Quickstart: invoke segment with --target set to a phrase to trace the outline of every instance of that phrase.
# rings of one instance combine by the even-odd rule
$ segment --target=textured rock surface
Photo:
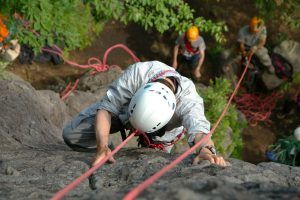
[[[78,89],[79,88],[81,90],[87,91],[87,90],[93,93],[100,89],[104,88],[109,84],[119,77],[121,75],[122,71],[120,68],[116,67],[115,68],[111,68],[110,70],[100,73],[98,73],[92,76],[88,76],[81,78]]]
[[[61,140],[59,128],[51,121],[51,113],[48,108],[49,108],[44,99],[31,85],[23,81],[17,80],[0,80],[0,130],[1,148],[14,148],[22,146],[40,146],[49,142],[56,143]]]
[[[299,58],[300,52],[300,43],[295,41],[289,40],[285,40],[287,41],[284,41],[278,46],[273,51],[281,55],[289,61],[293,66],[294,72],[300,72],[300,64],[299,66],[300,60],[300,56]]]
[[[105,95],[107,85],[109,84],[119,77],[122,72],[122,70],[116,67],[104,72],[95,74],[96,75],[90,76],[86,76],[80,79],[80,81],[77,90],[70,94],[68,98],[66,100],[66,104],[68,108],[68,111],[69,115],[74,116],[80,111],[86,107],[97,101],[102,97]]]
[[[105,94],[106,90],[107,89],[103,88],[93,93],[89,92],[77,91],[77,90],[70,94],[68,98],[67,98],[65,102],[67,106],[68,114],[73,117],[74,116],[83,109],[96,102]]]
[[[90,161],[94,155],[93,153],[82,153],[71,151],[61,140],[61,123],[58,117],[64,108],[56,94],[49,92],[37,92],[26,82],[19,80],[0,80],[0,153],[0,199],[49,199],[58,191],[89,169]],[[255,165],[242,161],[230,159],[232,166],[223,168],[204,162],[199,165],[191,165],[192,156],[186,159],[171,171],[156,182],[140,195],[139,199],[264,199],[295,199],[300,198],[300,168],[273,163],[262,163]],[[84,181],[68,194],[66,199],[120,199],[135,186],[175,159],[179,154],[168,154],[152,149],[123,148],[115,157],[118,163],[111,165],[106,164],[94,174],[93,186],[97,190],[92,190],[88,180]],[[54,109],[56,103],[62,109]]]
[[[269,74],[268,72],[264,71],[262,75],[262,80],[264,84],[268,90],[271,90],[278,87],[283,83],[285,82],[284,80],[280,79],[274,74]]]
[[[42,101],[41,104],[44,105],[46,112],[50,115],[50,119],[51,123],[52,123],[61,130],[66,122],[71,118],[67,112],[67,107],[65,103],[60,99],[59,94],[54,92],[50,90],[38,90],[37,92],[40,96]]]
[[[255,165],[237,160],[231,159],[231,167],[223,168],[203,162],[201,165],[191,165],[191,157],[189,157],[170,172],[157,181],[144,192],[140,195],[140,199],[253,199],[287,199],[300,198],[300,168],[292,167],[274,163],[262,163]],[[74,152],[61,145],[48,145],[43,148],[29,149],[22,149],[22,151],[1,151],[0,174],[1,189],[0,190],[0,199],[48,199],[56,192],[89,168],[89,161],[93,155],[92,153],[80,153]],[[177,155],[164,153],[150,149],[124,149],[116,155],[117,163],[112,165],[106,164],[94,174],[95,180],[96,190],[91,190],[88,180],[86,180],[69,193],[66,199],[120,199],[136,185],[144,180],[160,169],[174,159]]]

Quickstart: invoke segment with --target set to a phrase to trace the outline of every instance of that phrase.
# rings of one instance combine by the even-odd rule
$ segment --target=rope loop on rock
[[[84,64],[79,64],[73,61],[68,60],[66,57],[64,57],[62,49],[55,45],[52,46],[52,49],[46,47],[42,48],[43,51],[55,54],[59,56],[63,59],[65,63],[69,64],[69,65],[84,69],[91,69],[89,70],[88,71],[90,76],[95,74],[99,72],[103,72],[108,70],[111,68],[121,68],[117,65],[113,65],[109,66],[107,63],[107,59],[110,52],[115,49],[119,48],[123,49],[126,52],[133,58],[134,62],[138,62],[140,61],[130,49],[126,46],[122,44],[116,44],[105,51],[103,58],[103,63],[100,59],[93,57],[89,58],[88,60],[88,64],[82,65]],[[60,96],[62,100],[64,100],[77,88],[80,78],[77,78],[75,82],[71,88],[71,83],[69,83],[63,92],[61,92]]]

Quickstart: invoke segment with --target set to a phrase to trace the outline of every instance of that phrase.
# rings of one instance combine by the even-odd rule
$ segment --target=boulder
[[[264,71],[262,75],[262,80],[265,86],[268,90],[270,90],[274,89],[278,87],[283,83],[285,82],[285,80],[279,79],[275,74],[271,74],[266,71]]]
[[[57,128],[62,129],[66,122],[69,121],[70,117],[67,112],[67,108],[66,105],[61,99],[58,93],[53,92],[55,91],[47,90],[39,90],[36,92],[40,95],[42,102],[43,100],[42,105],[44,105],[45,108],[44,108],[47,112],[51,121]]]
[[[88,91],[92,92],[93,93],[100,89],[105,88],[116,79],[124,72],[119,68],[115,67],[116,68],[112,68],[109,70],[104,72],[98,73],[94,75],[90,76],[86,76],[82,78],[81,79],[79,83],[78,88],[79,90]]]
[[[11,148],[23,146],[38,146],[49,143],[56,143],[61,140],[60,131],[58,127],[52,122],[49,113],[49,109],[47,109],[47,105],[41,96],[29,83],[19,80],[0,80],[0,120],[0,132],[1,148]]]
[[[279,54],[283,56],[285,58],[292,64],[294,73],[300,72],[300,56],[299,58],[300,52],[300,43],[295,41],[289,40],[285,40],[287,41],[284,41],[278,46],[274,48],[274,52]]]
[[[104,97],[106,90],[106,88],[101,88],[103,89],[99,89],[93,93],[89,92],[86,92],[77,90],[71,93],[65,101],[66,105],[68,109],[68,114],[73,117],[74,116],[77,114],[83,109],[100,100],[103,95]]]

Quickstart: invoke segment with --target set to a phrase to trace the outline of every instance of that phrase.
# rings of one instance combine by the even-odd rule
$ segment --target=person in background
[[[172,65],[174,69],[176,69],[180,66],[186,65],[190,69],[188,70],[193,70],[193,76],[194,80],[199,81],[199,80],[201,76],[201,67],[203,64],[205,57],[205,52],[206,46],[204,40],[199,34],[199,29],[195,26],[191,26],[183,35],[179,36],[175,42],[175,44],[173,52],[173,60]]]
[[[4,22],[6,18],[0,14],[0,58],[8,62],[10,62],[16,59],[20,53],[21,48],[19,44],[18,45],[18,40],[14,39],[11,39],[11,35]]]
[[[239,42],[239,49],[243,57],[245,58],[255,54],[263,65],[267,67],[268,71],[273,74],[275,73],[275,70],[273,65],[272,64],[271,59],[268,53],[268,50],[264,47],[266,42],[267,36],[267,30],[263,20],[257,17],[253,17],[250,21],[249,25],[247,25],[241,28],[238,33],[238,37],[237,41]]]

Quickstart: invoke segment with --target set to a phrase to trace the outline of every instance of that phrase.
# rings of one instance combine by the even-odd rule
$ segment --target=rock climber
[[[173,52],[173,61],[172,65],[174,69],[176,69],[180,66],[187,66],[189,70],[193,70],[193,79],[197,81],[199,81],[199,80],[201,76],[201,67],[203,64],[205,56],[205,52],[206,46],[204,40],[199,34],[199,30],[196,26],[192,26],[188,28],[188,30],[183,35],[179,36],[175,42],[175,44]]]
[[[242,55],[245,58],[255,54],[263,65],[267,67],[269,72],[273,74],[275,73],[275,70],[268,52],[267,48],[264,47],[266,42],[267,36],[267,30],[263,20],[262,19],[255,16],[250,21],[249,25],[247,25],[241,28],[238,33],[238,38],[237,40],[239,44],[239,48]]]
[[[11,38],[11,34],[9,30],[7,28],[5,23],[4,22],[6,19],[6,17],[5,17],[0,14],[0,58],[8,62],[10,62],[16,59],[20,53],[20,49],[21,49],[20,45],[18,44],[18,40],[14,39]]]
[[[173,141],[179,138],[183,138],[185,130],[188,138],[188,142],[191,146],[200,141],[202,137],[210,132],[210,124],[204,114],[204,109],[203,100],[198,94],[192,81],[185,77],[180,75],[175,69],[165,64],[158,61],[150,61],[148,62],[140,62],[129,66],[119,78],[109,85],[106,94],[102,99],[83,110],[76,116],[64,127],[63,136],[65,143],[74,150],[79,151],[85,151],[96,150],[96,154],[92,162],[92,166],[96,164],[107,155],[111,152],[109,139],[109,135],[116,132],[132,128],[145,133],[152,144],[161,144],[166,152],[170,152],[173,145]],[[213,142],[210,138],[206,143],[196,150],[196,155],[193,161],[194,165],[198,163],[202,160],[208,160],[213,163],[223,166],[227,166],[223,157],[217,155]],[[115,158],[111,157],[108,162],[115,162]]]

